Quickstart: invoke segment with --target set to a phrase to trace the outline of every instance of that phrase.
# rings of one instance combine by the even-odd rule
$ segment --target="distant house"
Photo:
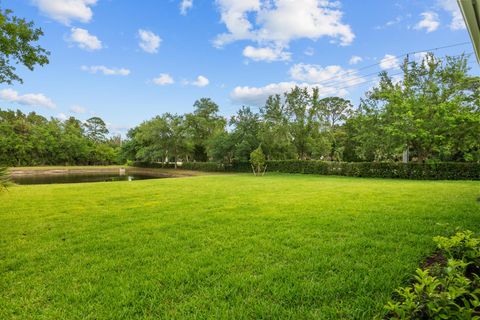
[[[477,61],[478,61],[480,65],[480,0],[457,0],[464,18],[466,25],[471,37],[475,52],[477,57]]]

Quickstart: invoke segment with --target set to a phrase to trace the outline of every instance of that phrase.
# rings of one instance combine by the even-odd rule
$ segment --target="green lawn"
[[[382,307],[395,288],[406,282],[423,257],[434,251],[433,236],[450,234],[457,227],[480,230],[480,182],[434,182],[324,177],[308,175],[269,175],[259,179],[248,175],[212,175],[186,178],[70,185],[16,186],[0,195],[0,319],[121,319],[142,318],[293,319],[369,319],[382,312]]]

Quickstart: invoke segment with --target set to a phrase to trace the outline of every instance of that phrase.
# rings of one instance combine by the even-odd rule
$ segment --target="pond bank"
[[[142,168],[122,166],[94,166],[90,167],[86,166],[73,167],[66,167],[57,166],[53,167],[16,167],[10,168],[9,172],[12,177],[39,176],[73,175],[116,174],[139,174],[150,175],[160,177],[184,177],[204,175],[207,173],[195,171],[176,169],[160,169]]]

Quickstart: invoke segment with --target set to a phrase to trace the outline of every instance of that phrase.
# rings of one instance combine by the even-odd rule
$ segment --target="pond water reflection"
[[[12,177],[12,181],[17,184],[22,185],[51,184],[77,183],[96,182],[124,181],[128,181],[152,179],[168,178],[170,176],[163,176],[132,173],[128,173],[124,175],[121,175],[117,173],[87,174],[81,174],[75,173],[76,174],[40,175],[20,175]]]

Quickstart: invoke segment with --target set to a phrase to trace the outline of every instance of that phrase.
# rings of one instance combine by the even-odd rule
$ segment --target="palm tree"
[[[7,187],[10,183],[10,179],[8,169],[5,167],[0,167],[0,192],[2,188],[3,189],[6,189]]]

